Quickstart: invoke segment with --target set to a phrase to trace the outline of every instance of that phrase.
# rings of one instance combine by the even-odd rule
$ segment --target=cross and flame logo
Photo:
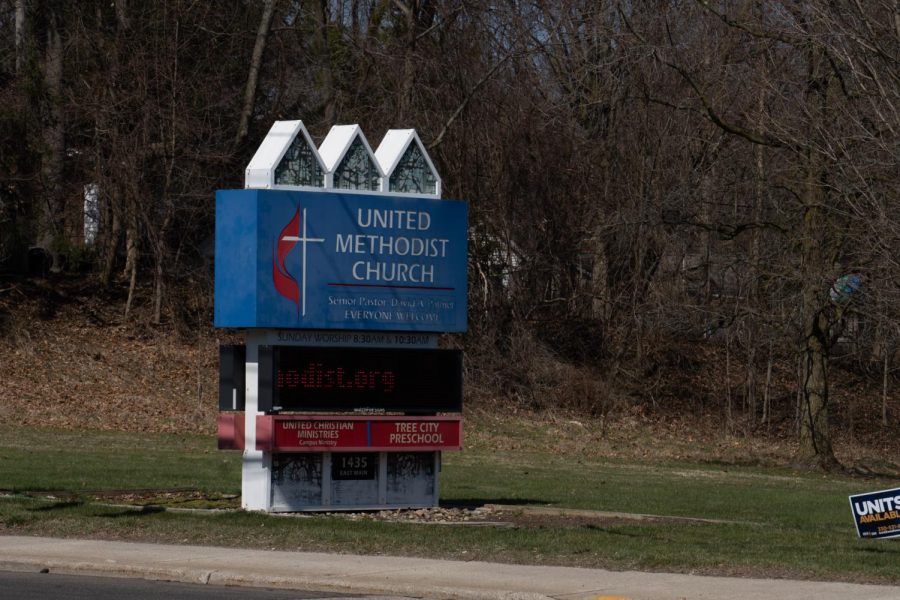
[[[311,238],[307,236],[307,218],[306,209],[298,206],[293,216],[280,233],[273,245],[272,268],[273,281],[276,292],[297,305],[298,320],[306,314],[307,244],[311,242],[325,242],[324,238]],[[288,257],[298,244],[301,244],[300,261],[300,279],[299,283],[289,268]]]

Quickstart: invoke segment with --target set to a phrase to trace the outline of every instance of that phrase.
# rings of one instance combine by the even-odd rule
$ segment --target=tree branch
[[[466,96],[454,112],[445,123],[440,132],[432,142],[428,146],[428,150],[432,150],[442,143],[447,132],[454,122],[465,109],[476,93],[513,54],[511,51],[494,64],[469,91]]]
[[[739,136],[752,143],[772,147],[784,147],[788,146],[782,141],[764,134],[745,128],[724,119],[714,108],[711,103],[687,71],[678,65],[663,58],[654,46],[652,52],[654,58],[662,64],[676,71],[686,81],[702,104],[710,120],[721,129],[731,134]],[[639,41],[649,46],[647,40],[636,31],[619,4],[618,10],[623,21],[630,32],[637,37]],[[696,0],[702,3],[704,0]]]

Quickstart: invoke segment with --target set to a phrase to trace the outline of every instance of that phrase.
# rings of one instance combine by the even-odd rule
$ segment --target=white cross
[[[302,249],[301,253],[302,259],[302,291],[301,295],[302,301],[302,315],[305,316],[306,312],[306,254],[307,250],[306,246],[308,242],[324,242],[325,238],[308,238],[306,232],[307,219],[306,216],[306,210],[304,207],[302,218],[302,237],[286,236],[281,239],[284,241],[297,241],[302,242]]]

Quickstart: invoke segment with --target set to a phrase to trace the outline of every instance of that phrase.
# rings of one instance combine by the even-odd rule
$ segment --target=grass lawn
[[[895,540],[867,541],[856,538],[847,495],[898,486],[897,480],[798,473],[782,469],[612,459],[581,453],[542,453],[532,446],[521,450],[497,450],[480,443],[460,453],[445,453],[441,484],[442,502],[556,507],[714,519],[726,522],[640,521],[581,522],[556,519],[550,524],[500,528],[356,520],[326,515],[291,517],[233,512],[199,513],[141,512],[95,503],[78,493],[99,490],[193,488],[215,495],[240,493],[240,454],[216,451],[214,438],[169,435],[40,430],[0,426],[0,489],[13,492],[0,499],[0,533],[92,537],[267,548],[422,556],[631,569],[900,583],[900,544]],[[70,492],[64,497],[24,496],[23,491]]]

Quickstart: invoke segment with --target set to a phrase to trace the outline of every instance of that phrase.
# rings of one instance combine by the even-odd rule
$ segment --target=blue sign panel
[[[866,538],[884,538],[900,536],[900,488],[850,496],[850,502],[859,537]]]
[[[439,332],[460,332],[466,330],[467,268],[467,204],[459,201],[381,195],[251,189],[218,191],[216,199],[215,319],[216,327],[298,329],[334,329]]]

